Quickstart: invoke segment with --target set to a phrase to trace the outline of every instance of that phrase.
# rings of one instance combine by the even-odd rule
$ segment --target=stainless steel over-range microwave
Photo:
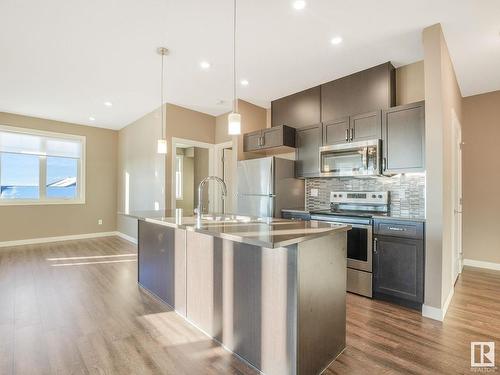
[[[366,141],[352,142],[343,144],[323,146],[319,150],[319,165],[321,177],[362,176],[381,175],[381,161],[382,143],[380,139],[375,139]]]

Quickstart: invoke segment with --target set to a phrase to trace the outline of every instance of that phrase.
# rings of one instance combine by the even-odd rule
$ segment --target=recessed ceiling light
[[[88,120],[92,122],[95,121],[95,118],[91,116],[87,119],[90,119]]]
[[[242,80],[240,81],[242,82],[240,82],[242,86],[248,86],[249,82],[248,80],[244,79]]]
[[[113,105],[110,101],[106,101],[105,103],[104,101],[104,105],[108,107],[111,107]]]
[[[295,0],[293,3],[293,8],[297,10],[303,10],[306,6],[306,1],[302,0]]]
[[[336,45],[341,44],[343,40],[342,37],[338,36],[336,36],[331,39],[331,44]]]
[[[201,61],[203,62],[200,62],[200,67],[204,70],[208,70],[210,67],[211,66],[209,62],[205,61]]]

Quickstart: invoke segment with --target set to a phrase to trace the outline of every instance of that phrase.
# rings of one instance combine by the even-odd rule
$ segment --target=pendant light
[[[161,101],[160,105],[161,115],[161,119],[160,123],[161,125],[161,138],[157,142],[157,154],[167,154],[167,143],[166,138],[164,133],[165,131],[165,127],[164,123],[165,119],[164,112],[164,97],[163,99],[164,91],[164,58],[168,53],[168,49],[164,47],[159,47],[156,52],[161,55]]]
[[[228,116],[228,135],[237,135],[241,134],[241,116],[238,112],[238,103],[236,93],[236,13],[236,0],[233,0],[233,55],[233,110]]]

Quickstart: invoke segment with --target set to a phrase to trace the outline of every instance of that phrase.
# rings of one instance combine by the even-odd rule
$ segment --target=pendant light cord
[[[161,139],[164,139],[164,111],[163,107],[164,83],[164,55],[162,52],[161,59],[161,107],[160,105],[161,111]]]
[[[233,0],[234,5],[233,8],[233,62],[233,112],[236,113],[238,112],[238,106],[236,94],[236,18],[237,20],[236,13],[236,0]]]

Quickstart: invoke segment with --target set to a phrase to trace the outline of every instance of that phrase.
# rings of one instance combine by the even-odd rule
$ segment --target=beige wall
[[[500,210],[500,170],[498,152],[500,137],[500,90],[489,93],[464,98],[462,133],[465,144],[463,148],[463,242],[464,258],[487,262],[500,263],[500,221],[498,217]]]
[[[116,131],[36,118],[5,113],[0,113],[0,124],[4,125],[86,136],[86,204],[6,206],[0,206],[0,241],[21,240],[25,239],[60,236],[112,231],[116,231],[116,189],[117,151],[117,135]],[[98,226],[98,219],[103,219],[103,224]]]
[[[226,113],[216,117],[215,143],[217,144],[232,141],[232,136],[228,135],[228,118],[227,120],[228,113]]]
[[[425,96],[424,61],[419,61],[414,63],[399,67],[396,70],[396,105],[402,105],[424,100]]]
[[[209,153],[208,149],[196,147],[194,149],[193,169],[194,179],[194,192],[195,190],[194,199],[194,207],[198,207],[198,187],[200,182],[209,175]],[[207,188],[205,188],[203,196],[203,200],[205,209],[209,208],[208,207],[208,194],[209,192]]]
[[[451,132],[452,110],[461,121],[461,105],[462,99],[441,26],[437,24],[425,29],[423,33],[425,72],[426,130],[426,258],[425,293],[425,305],[437,308],[442,308],[452,288],[452,207],[451,192],[452,188],[451,161]]]
[[[171,104],[168,104],[166,109],[167,127],[166,135],[167,137],[168,149],[172,150],[172,137],[192,140],[211,144],[215,144],[215,131],[216,117]],[[165,195],[166,199],[165,204],[166,208],[171,209],[172,173],[172,153],[168,152],[166,157],[165,190]]]

